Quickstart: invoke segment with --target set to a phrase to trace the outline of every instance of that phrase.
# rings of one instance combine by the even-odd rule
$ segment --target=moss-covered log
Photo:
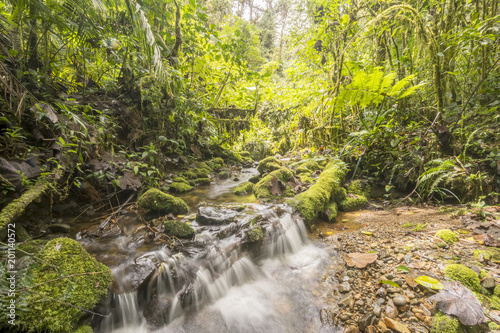
[[[341,187],[346,170],[345,164],[339,160],[333,160],[327,165],[315,184],[311,186],[308,190],[299,194],[293,198],[287,201],[289,205],[296,208],[301,215],[305,218],[306,222],[310,223],[313,219],[317,217],[319,213],[323,211],[330,200],[335,193],[338,192],[338,188]]]
[[[22,214],[28,205],[42,195],[50,186],[50,181],[44,178],[39,180],[36,184],[24,193],[23,193],[21,197],[15,200],[6,206],[0,213],[0,229],[2,229],[9,223],[13,221]]]

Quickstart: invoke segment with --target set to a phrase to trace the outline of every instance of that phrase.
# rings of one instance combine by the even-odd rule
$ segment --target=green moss
[[[280,169],[283,164],[281,161],[274,157],[267,157],[258,163],[257,169],[260,174],[265,174],[263,173],[269,172]]]
[[[107,295],[109,286],[112,280],[111,273],[108,268],[91,257],[77,241],[67,238],[56,238],[47,243],[37,256],[40,259],[37,264],[31,267],[19,283],[24,287],[28,287],[34,284],[41,284],[27,292],[22,292],[19,296],[19,304],[23,303],[26,310],[18,313],[22,322],[21,326],[25,327],[30,331],[71,332],[85,313],[79,309],[92,310],[103,296]],[[60,279],[71,275],[89,273],[102,272],[98,274],[89,274]],[[58,280],[48,283],[42,283],[52,280]]]
[[[493,331],[497,331],[500,327],[499,325],[494,322],[489,322],[488,324],[488,328]]]
[[[195,231],[188,223],[180,221],[165,221],[164,223],[165,233],[169,235],[170,236],[189,239],[193,237],[195,233]]]
[[[188,179],[192,179],[196,177],[196,176],[192,169],[185,171],[182,173],[183,177],[187,178]],[[176,177],[179,178],[183,178],[181,177]]]
[[[38,253],[46,244],[49,240],[39,239],[32,239],[28,241],[20,244],[18,248],[19,251],[20,249],[21,254],[26,254],[23,252],[26,252],[32,254]]]
[[[430,332],[433,333],[462,333],[463,331],[462,326],[458,319],[453,317],[453,318],[449,317],[441,312],[438,312],[433,318],[432,326]]]
[[[77,333],[94,333],[94,332],[90,326],[81,326],[74,332]]]
[[[254,184],[258,183],[261,178],[261,176],[259,175],[254,175],[256,176],[252,176],[249,180],[249,182],[253,183]]]
[[[481,288],[480,281],[476,273],[469,268],[463,265],[459,264],[452,264],[445,267],[444,271],[444,275],[453,280],[461,282],[465,286],[466,286],[473,291],[477,292],[481,292]]]
[[[346,169],[345,164],[339,160],[336,160],[329,163],[321,174],[316,183],[307,190],[299,194],[286,202],[291,206],[295,207],[309,224],[324,209],[325,205],[329,202],[332,195],[340,185],[342,180],[345,175]]]
[[[342,211],[348,212],[358,210],[364,207],[368,204],[368,201],[366,197],[361,195],[351,195],[349,196],[348,196],[343,200],[339,203],[339,209]]]
[[[210,178],[199,178],[195,180],[195,184],[200,185],[210,185],[211,181]]]
[[[209,178],[210,171],[205,169],[201,169],[201,168],[199,169],[194,169],[193,172],[195,174],[195,178]]]
[[[287,169],[283,168],[274,171],[262,178],[258,183],[254,185],[253,190],[256,197],[261,200],[276,199],[279,197],[273,195],[271,189],[271,185],[270,185],[274,178],[277,178],[286,184],[293,176],[293,173]]]
[[[303,173],[298,175],[299,178],[302,183],[311,184],[315,183],[314,182],[314,180],[310,175],[310,173]]]
[[[337,203],[333,202],[329,202],[325,207],[324,214],[328,222],[329,221],[330,222],[335,221],[338,213],[338,210]]]
[[[175,193],[184,193],[189,191],[193,189],[193,185],[192,187],[189,183],[179,182],[172,182],[174,183],[170,184],[169,191]]]
[[[357,179],[359,180],[355,180],[349,184],[347,191],[350,193],[358,195],[368,197],[366,198],[370,197],[371,188],[369,184],[365,181],[361,180]]]
[[[219,173],[218,172],[218,177],[222,179],[226,179],[231,177],[232,175],[231,170],[228,169],[224,169],[224,170]]]
[[[500,297],[500,284],[499,284],[495,286],[493,294],[495,295],[493,296]]]
[[[443,229],[436,232],[435,236],[440,238],[444,241],[450,245],[451,245],[457,242],[459,239],[458,235],[454,232],[448,229]]]
[[[400,226],[403,228],[408,228],[412,227],[412,223],[408,222]]]
[[[138,201],[138,208],[147,213],[167,214],[170,213],[177,215],[180,214],[184,214],[188,212],[189,208],[185,202],[181,199],[165,193],[157,189],[150,189],[141,196]]]
[[[217,157],[210,160],[206,163],[212,170],[217,170],[221,169],[224,165],[224,160],[221,158]]]
[[[474,292],[473,293],[483,306],[483,307],[488,308],[492,310],[500,310],[500,298],[494,295],[490,297],[488,297],[480,293]]]
[[[480,256],[480,254],[482,254],[484,259],[495,263],[500,263],[500,249],[492,247],[486,247],[486,249],[484,250],[476,250],[474,251],[474,255],[479,262]]]
[[[299,174],[304,173],[308,173],[313,172],[317,170],[323,170],[315,160],[309,160],[301,165],[301,166],[297,168],[296,172]]]
[[[209,174],[211,170],[211,168],[206,164],[208,163],[202,162],[197,162],[194,164],[197,169],[199,169],[207,171]]]
[[[234,189],[234,193],[238,195],[244,195],[252,193],[254,184],[250,182],[245,182],[240,184]]]
[[[263,231],[261,227],[260,226],[256,226],[248,230],[247,235],[247,236],[250,241],[250,242],[255,243],[263,240]]]
[[[249,158],[251,157],[249,152],[247,151],[240,151],[239,153],[242,157]]]
[[[336,187],[335,187],[332,192],[332,201],[336,202],[338,204],[347,198],[347,191],[344,187],[340,186]]]
[[[185,178],[181,177],[175,177],[173,180],[173,182],[179,182],[188,184],[189,183]]]
[[[417,223],[417,225],[411,230],[416,232],[420,232],[424,230],[425,230],[428,225],[428,223],[423,224]]]

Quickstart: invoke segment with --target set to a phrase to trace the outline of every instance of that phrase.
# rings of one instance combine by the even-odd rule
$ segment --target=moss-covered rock
[[[231,177],[232,175],[232,173],[230,169],[224,169],[220,172],[219,172],[217,176],[221,179],[227,179]]]
[[[486,249],[484,250],[476,250],[474,251],[474,255],[478,261],[479,261],[481,254],[485,260],[490,261],[496,263],[500,263],[500,249],[492,247],[486,247]]]
[[[263,236],[264,237],[262,228],[259,226],[255,226],[248,230],[247,235],[248,238],[250,242],[255,243],[263,240]]]
[[[254,175],[256,176],[252,176],[249,180],[249,182],[253,183],[254,184],[258,183],[261,178],[261,175]]]
[[[164,224],[165,232],[167,235],[176,237],[181,238],[189,239],[193,237],[195,233],[195,231],[188,223],[180,221],[177,221],[173,220],[175,221],[165,221]]]
[[[187,170],[182,173],[182,175],[183,177],[188,179],[192,179],[196,177],[195,173],[190,169],[191,170]]]
[[[499,284],[495,286],[494,290],[493,295],[497,297],[500,297],[500,284]]]
[[[347,191],[344,187],[340,186],[336,187],[335,187],[332,192],[332,201],[336,202],[338,204],[347,198]]]
[[[276,196],[272,194],[271,184],[275,177],[285,184],[293,177],[293,173],[287,169],[283,168],[274,171],[262,178],[258,183],[254,185],[253,190],[256,197],[261,200],[277,199],[284,196]],[[284,191],[284,195],[289,194],[285,192],[288,188],[288,184],[287,187]]]
[[[208,171],[205,169],[194,169],[193,172],[195,175],[195,179],[204,178],[209,178],[210,171]]]
[[[453,317],[453,318],[449,317],[441,312],[439,312],[433,317],[433,321],[430,333],[460,333],[464,332],[462,325],[457,318]]]
[[[303,183],[309,184],[313,184],[314,183],[314,179],[312,178],[310,173],[303,173],[298,175],[299,180]]]
[[[170,184],[169,191],[175,193],[184,193],[192,190],[193,188],[193,186],[188,183],[180,182],[172,182],[174,183]]]
[[[458,235],[454,232],[448,229],[443,229],[436,232],[435,236],[438,237],[444,241],[448,244],[451,245],[457,242],[459,239]]]
[[[194,181],[196,183],[194,184],[201,185],[210,185],[211,182],[210,178],[199,178]]]
[[[218,157],[212,159],[205,163],[213,170],[220,170],[224,165],[224,161],[222,158]]]
[[[175,215],[188,213],[189,208],[185,202],[181,199],[165,193],[157,189],[150,189],[141,196],[138,201],[138,205],[139,209],[146,213],[166,214],[171,213]]]
[[[178,182],[182,183],[189,184],[188,180],[187,180],[183,177],[175,177],[173,180],[173,182]]]
[[[195,162],[194,165],[196,169],[206,171],[208,174],[212,170],[208,165],[207,163],[203,162]]]
[[[324,210],[326,204],[330,201],[331,197],[334,192],[336,187],[340,187],[343,178],[344,178],[346,170],[345,164],[339,160],[334,160],[327,165],[315,184],[313,185],[306,191],[301,193],[290,200],[286,202],[293,207],[295,207],[308,223],[312,221],[320,212]]]
[[[77,333],[94,333],[94,332],[90,326],[84,325],[86,326],[81,326],[74,332]]]
[[[97,305],[100,299],[108,293],[108,289],[112,279],[110,270],[104,265],[92,258],[78,242],[69,238],[57,238],[48,242],[37,255],[38,261],[29,270],[20,281],[20,286],[29,287],[34,284],[39,284],[36,288],[27,292],[20,292],[18,301],[26,310],[18,313],[23,326],[29,331],[71,332],[85,313],[79,309],[91,310]],[[49,283],[43,282],[57,280]]]
[[[476,292],[481,292],[481,288],[480,281],[476,273],[469,268],[463,265],[459,264],[452,264],[445,267],[444,272],[445,276],[453,280],[461,282],[463,285]]]
[[[338,214],[338,210],[337,203],[333,202],[329,202],[325,207],[323,214],[327,221],[331,222],[336,220],[336,218]]]
[[[280,169],[281,168],[283,164],[281,161],[274,157],[267,157],[258,163],[257,169],[260,174],[265,174],[263,173],[269,172]]]
[[[323,170],[315,160],[310,160],[302,164],[301,165],[301,166],[296,169],[296,171],[298,174],[307,173],[313,172],[317,170]]]
[[[254,184],[250,182],[245,182],[240,184],[234,189],[234,193],[238,195],[244,195],[249,194],[253,192],[253,188]]]
[[[245,151],[240,151],[239,154],[243,157],[251,158],[250,153],[251,152]]]
[[[339,203],[339,208],[341,211],[348,212],[357,210],[361,209],[367,205],[368,201],[366,197],[361,195],[357,195],[349,194],[346,198]]]
[[[351,182],[348,187],[347,191],[350,193],[366,197],[370,197],[371,188],[367,181],[361,180],[358,179]]]

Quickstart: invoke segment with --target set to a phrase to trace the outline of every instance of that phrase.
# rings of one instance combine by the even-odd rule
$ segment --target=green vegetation
[[[177,221],[165,221],[164,224],[165,232],[167,235],[176,237],[181,238],[186,238],[188,239],[193,237],[195,233],[195,231],[187,222]]]
[[[256,197],[261,200],[265,200],[276,199],[285,196],[293,196],[293,192],[290,192],[287,183],[293,176],[293,173],[288,169],[282,168],[273,171],[261,179],[258,183],[253,186],[253,190]],[[277,184],[275,186],[278,192],[273,195],[273,184]]]
[[[259,226],[255,226],[248,230],[247,235],[248,238],[250,242],[254,243],[259,242],[263,240],[263,231],[261,227]]]
[[[435,236],[440,238],[448,244],[451,245],[457,242],[459,239],[458,235],[454,232],[448,229],[443,229],[436,232]]]
[[[175,215],[187,213],[189,208],[185,202],[181,199],[165,193],[157,189],[150,189],[140,197],[138,201],[138,208],[146,213],[150,213],[165,214],[171,213]]]
[[[40,331],[49,330],[53,332],[66,332],[75,328],[84,313],[82,310],[92,310],[103,296],[107,295],[108,289],[111,282],[111,272],[106,266],[98,262],[89,255],[77,241],[67,238],[57,238],[48,242],[37,255],[39,261],[31,267],[20,282],[21,285],[31,289],[21,294],[20,302],[24,303],[27,311],[20,313],[22,324],[31,331]],[[43,283],[54,280],[53,282]]]
[[[244,195],[249,194],[253,192],[253,188],[254,184],[250,182],[245,182],[243,183],[242,183],[235,188],[233,192],[238,195]]]
[[[281,161],[274,157],[268,157],[259,162],[257,169],[261,175],[265,173],[280,169],[281,168],[283,164]]]
[[[342,211],[348,212],[358,210],[364,207],[368,204],[368,201],[366,197],[361,195],[357,195],[349,194],[346,198],[339,203],[339,209]]]
[[[465,286],[472,290],[472,291],[480,293],[481,289],[480,281],[476,273],[469,268],[463,265],[459,264],[452,264],[445,267],[444,272],[445,276],[453,280],[461,282]]]
[[[439,311],[434,317],[432,322],[431,333],[459,333],[464,332],[462,325],[457,318],[448,316]]]
[[[169,191],[173,192],[174,193],[184,193],[192,190],[194,188],[189,183],[185,182],[172,182],[174,183],[170,184]]]

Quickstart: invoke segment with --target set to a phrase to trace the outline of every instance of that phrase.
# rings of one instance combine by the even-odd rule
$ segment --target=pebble
[[[392,300],[390,298],[386,306],[385,313],[386,317],[393,318],[397,318],[398,314],[399,314],[397,309]]]
[[[375,304],[373,307],[373,313],[378,317],[382,316],[381,315],[381,312],[382,310],[380,305],[376,303]]]
[[[411,333],[410,331],[405,325],[390,318],[385,318],[384,322],[387,327],[401,333]]]
[[[404,295],[398,294],[396,294],[393,299],[394,304],[397,306],[404,306],[408,304],[408,300],[407,299]]]
[[[350,284],[348,282],[344,282],[339,285],[339,292],[344,293],[349,292],[351,289]]]

